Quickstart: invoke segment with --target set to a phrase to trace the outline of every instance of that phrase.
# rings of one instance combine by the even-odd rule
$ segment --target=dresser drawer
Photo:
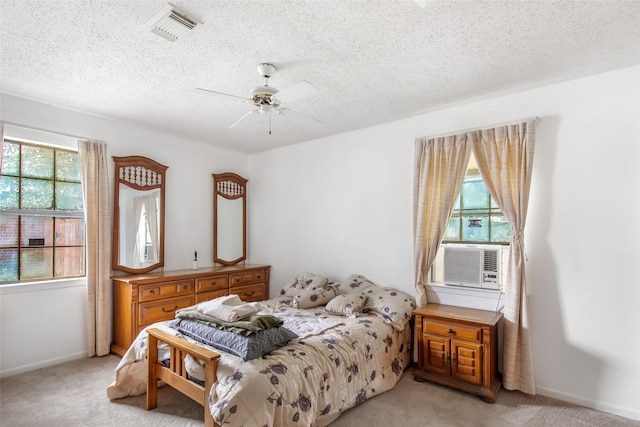
[[[482,337],[481,328],[477,327],[459,325],[455,323],[441,323],[432,321],[428,319],[423,319],[423,332],[426,333],[442,336],[460,339],[465,341],[480,342]]]
[[[248,302],[266,300],[266,285],[263,283],[260,284],[256,284],[233,288],[234,289],[230,292],[238,295],[241,300]]]
[[[207,292],[217,290],[224,290],[228,289],[229,280],[228,276],[211,276],[213,277],[200,278],[196,279],[196,293]]]
[[[177,281],[140,285],[138,288],[138,298],[140,302],[150,301],[189,294],[193,294],[194,290],[194,283],[192,279]]]
[[[170,298],[163,300],[139,304],[139,311],[138,315],[139,325],[142,326],[160,321],[173,319],[177,310],[188,307],[194,304],[194,299],[193,295],[189,295],[189,296]]]
[[[226,289],[207,292],[197,293],[195,297],[196,303],[197,304],[198,304],[202,302],[229,295],[228,294],[228,289],[224,288]]]
[[[242,286],[254,283],[258,283],[266,281],[266,270],[256,270],[254,271],[231,274],[230,277],[230,287]]]

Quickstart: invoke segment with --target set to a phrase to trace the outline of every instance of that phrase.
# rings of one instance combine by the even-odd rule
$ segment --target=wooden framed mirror
[[[112,269],[132,273],[145,273],[160,267],[164,266],[165,187],[166,176],[165,172],[168,167],[142,156],[114,157],[114,205],[112,251]]]
[[[246,259],[246,186],[247,180],[234,173],[227,172],[220,174],[213,174],[214,190],[213,204],[214,208],[214,221],[213,225],[214,231],[214,262],[226,265],[234,265]]]

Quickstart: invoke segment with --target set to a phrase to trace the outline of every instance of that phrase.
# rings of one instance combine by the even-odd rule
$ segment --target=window
[[[85,269],[85,249],[83,204],[78,155],[76,151],[5,138],[3,145],[2,168],[0,175],[0,284],[12,282],[83,276]]]
[[[504,244],[510,242],[511,234],[511,228],[504,216],[491,196],[479,172],[475,159],[471,153],[468,169],[459,195],[443,239],[444,243],[458,242],[463,243],[495,243]]]

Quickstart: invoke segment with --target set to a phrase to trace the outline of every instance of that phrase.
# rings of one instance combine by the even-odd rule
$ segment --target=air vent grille
[[[484,250],[483,271],[498,271],[498,250]]]
[[[171,5],[167,5],[147,23],[147,25],[152,33],[156,34],[172,42],[173,42],[186,33],[196,27],[200,23],[195,19],[190,17],[185,13],[177,9]]]

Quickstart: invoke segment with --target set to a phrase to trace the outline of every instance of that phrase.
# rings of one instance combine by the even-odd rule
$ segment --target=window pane
[[[459,230],[460,218],[458,217],[452,216],[446,229],[445,234],[443,240],[450,241],[460,241]]]
[[[55,246],[83,246],[84,232],[83,227],[84,221],[79,218],[68,218],[66,219],[60,218],[55,219]]]
[[[18,274],[18,249],[0,249],[0,281],[16,281],[19,279]]]
[[[21,228],[20,247],[32,247],[53,246],[53,217],[37,217],[21,216]]]
[[[3,144],[2,167],[2,173],[8,175],[19,176],[20,145],[18,144],[7,142],[5,141]]]
[[[53,209],[53,182],[49,181],[32,179],[23,179],[21,191],[22,196],[21,207],[23,209]]]
[[[22,249],[20,253],[20,276],[21,280],[35,279],[52,278],[53,276],[53,268],[52,264],[53,260],[53,248],[40,248],[36,249]]]
[[[84,247],[64,247],[60,248],[55,248],[55,277],[74,276],[80,276],[84,274],[84,260],[83,256],[84,252]]]
[[[18,247],[18,216],[12,215],[8,215],[0,214],[0,247]]]
[[[81,184],[58,182],[56,185],[56,209],[61,210],[68,210],[79,211],[83,210],[82,188]]]
[[[491,242],[510,242],[511,234],[511,228],[509,224],[505,219],[504,215],[491,215]]]
[[[461,198],[459,193],[457,197],[456,196],[456,201],[454,205],[454,211],[456,211],[460,209],[460,200]]]
[[[493,198],[494,197],[490,197],[491,201],[491,208],[494,209],[499,210],[499,207]]]
[[[488,242],[489,235],[488,232],[489,227],[488,216],[462,216],[462,241],[479,242]]]
[[[462,205],[463,209],[479,209],[483,208],[488,209],[489,205],[489,195],[485,185],[482,179],[478,180],[475,179],[471,181],[464,182],[462,186]]]
[[[53,166],[54,152],[53,148],[24,145],[22,147],[22,176],[45,178],[53,179]]]
[[[78,163],[78,154],[74,152],[62,151],[56,151],[56,179],[59,180],[80,182],[80,171]]]
[[[0,208],[11,209],[19,209],[19,179],[4,176],[0,176]]]

